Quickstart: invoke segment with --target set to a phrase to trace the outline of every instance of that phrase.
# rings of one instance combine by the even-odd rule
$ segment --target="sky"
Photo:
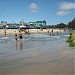
[[[32,22],[46,20],[48,26],[49,25],[55,25],[61,23],[65,23],[66,25],[69,21],[73,20],[75,15],[74,16],[75,4],[75,0],[0,0],[0,21],[7,21],[9,23],[20,23],[20,22],[23,18],[25,22]]]

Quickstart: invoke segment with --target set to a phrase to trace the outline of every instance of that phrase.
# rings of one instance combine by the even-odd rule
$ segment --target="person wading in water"
[[[19,37],[21,41],[22,39],[22,31],[20,29],[19,33]]]
[[[20,50],[24,49],[23,48],[22,36],[22,31],[20,29],[19,33],[20,43]]]
[[[18,37],[17,33],[15,33],[15,39],[17,42]]]

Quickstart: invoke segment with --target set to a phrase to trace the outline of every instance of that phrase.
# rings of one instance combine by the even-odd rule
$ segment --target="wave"
[[[8,39],[10,37],[3,37],[1,38],[0,39]]]

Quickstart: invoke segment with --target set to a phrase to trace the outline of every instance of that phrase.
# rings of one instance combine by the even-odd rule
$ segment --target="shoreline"
[[[29,30],[30,34],[50,34],[52,30],[52,29],[48,30],[50,29],[42,29],[44,30],[39,29],[27,29],[27,32]],[[17,29],[6,29],[6,36],[7,35],[12,35],[16,33],[19,34],[19,30]],[[57,29],[53,29],[53,34],[54,33],[58,33],[56,32],[60,33],[63,33],[64,32],[63,28],[62,30]],[[0,29],[0,35],[4,35],[4,31],[5,29]],[[24,34],[26,32],[23,31],[22,33]]]

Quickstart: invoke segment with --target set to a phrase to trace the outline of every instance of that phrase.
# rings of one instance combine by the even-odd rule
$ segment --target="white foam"
[[[4,38],[0,38],[3,39],[8,39],[10,37],[2,37]]]
[[[69,37],[71,35],[62,35],[64,36],[68,36]]]
[[[50,36],[50,37],[59,39],[61,37],[59,36]]]
[[[44,35],[40,34],[36,34],[32,36],[36,38],[41,38],[45,37],[46,38],[47,37],[51,37],[48,35]]]

